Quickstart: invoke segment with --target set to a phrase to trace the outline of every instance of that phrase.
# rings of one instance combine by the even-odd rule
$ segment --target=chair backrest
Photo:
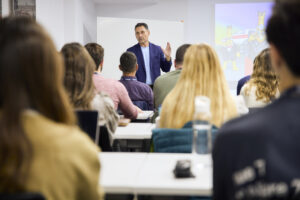
[[[142,110],[151,110],[149,104],[145,101],[132,101],[134,105],[135,105],[141,109]]]
[[[78,121],[78,124],[81,129],[88,134],[93,141],[98,145],[99,143],[99,135],[98,116],[98,111],[90,110],[77,110],[76,113]]]
[[[109,133],[107,128],[104,124],[104,126],[100,126],[100,132],[101,132],[99,140],[99,146],[101,147],[101,151],[104,152],[109,152],[113,151],[112,146],[110,143]]]
[[[13,194],[7,193],[0,193],[0,199],[3,200],[46,200],[46,198],[42,195],[38,193],[11,193]]]
[[[152,130],[152,139],[154,152],[176,153],[191,153],[192,149],[193,131],[192,127],[189,127],[185,126],[184,128],[178,129],[158,128]],[[198,135],[197,142],[199,144],[205,142],[207,139],[205,135],[201,134]],[[218,128],[214,126],[212,128],[212,144],[216,137]],[[205,152],[207,147],[202,145],[199,145],[198,152]]]

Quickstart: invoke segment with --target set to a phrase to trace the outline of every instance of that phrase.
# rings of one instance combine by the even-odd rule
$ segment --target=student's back
[[[82,132],[78,127],[55,122],[47,118],[35,111],[27,110],[22,115],[22,119],[25,133],[29,140],[34,151],[34,155],[31,162],[31,168],[25,173],[28,177],[25,183],[25,190],[33,192],[37,191],[43,194],[48,200],[81,199],[99,199],[100,192],[100,188],[98,185],[100,164],[98,158],[99,149],[95,147],[94,143],[90,139],[87,134]]]
[[[300,126],[299,122],[300,116],[300,63],[298,50],[300,45],[300,0],[277,0],[274,6],[272,15],[269,20],[266,31],[268,41],[270,45],[270,55],[272,66],[280,80],[279,89],[280,87],[281,96],[269,105],[252,114],[247,115],[241,118],[233,120],[227,123],[220,129],[214,145],[213,154],[213,198],[217,200],[247,199],[274,199],[278,200],[295,199],[300,199],[299,187],[300,179],[300,165],[299,154]]]
[[[98,155],[99,150],[88,137],[75,126],[75,117],[63,86],[63,65],[62,60],[48,34],[33,19],[21,17],[22,18],[5,18],[0,20],[0,193],[40,192],[48,200],[81,199],[102,199],[101,191],[98,182],[100,166]]]
[[[121,55],[119,68],[123,72],[123,76],[121,77],[120,81],[125,87],[128,92],[130,98],[133,103],[141,109],[144,110],[153,110],[153,93],[151,88],[146,84],[138,81],[135,75],[138,68],[136,55],[131,52],[126,52]]]

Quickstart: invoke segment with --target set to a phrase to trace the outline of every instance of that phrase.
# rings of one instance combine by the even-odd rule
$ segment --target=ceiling
[[[140,4],[138,5],[143,4],[154,4],[158,2],[160,0],[94,0],[95,3],[100,4]]]

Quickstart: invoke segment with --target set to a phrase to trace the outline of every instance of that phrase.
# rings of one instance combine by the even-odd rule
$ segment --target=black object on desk
[[[176,164],[175,169],[174,168],[173,172],[176,178],[185,178],[194,177],[194,176],[191,171],[191,161],[189,160],[178,160]]]

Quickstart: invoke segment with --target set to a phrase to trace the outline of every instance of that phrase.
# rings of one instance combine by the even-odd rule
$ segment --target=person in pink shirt
[[[138,112],[142,112],[139,108],[134,105],[130,99],[127,91],[123,84],[116,80],[104,78],[101,74],[102,68],[103,68],[103,64],[104,50],[102,46],[96,43],[89,43],[85,45],[85,47],[93,59],[96,64],[96,71],[94,72],[93,79],[96,90],[99,91],[107,93],[112,99],[114,103],[115,109],[120,109],[126,118],[135,119],[137,118]]]

